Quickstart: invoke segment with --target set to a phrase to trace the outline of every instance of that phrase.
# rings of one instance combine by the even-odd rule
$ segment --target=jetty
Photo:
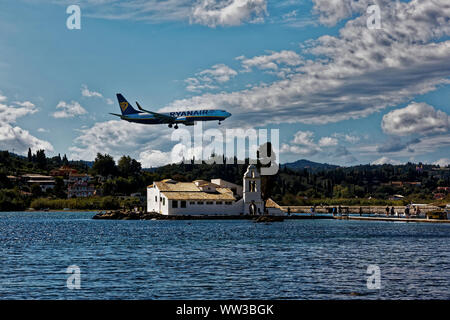
[[[403,222],[424,223],[450,223],[450,220],[437,219],[421,218],[411,218],[385,217],[372,217],[360,216],[345,215],[341,216],[335,216],[332,218],[339,220],[351,220],[372,221],[378,221],[399,222]]]
[[[394,207],[395,212],[404,212],[405,206],[378,205],[379,206],[355,205],[348,206],[342,205],[315,205],[315,213],[332,213],[333,208],[341,208],[343,214],[359,214],[360,210],[365,214],[385,214],[385,208],[388,206],[389,208]],[[308,206],[280,206],[281,210],[287,213],[288,209],[292,213],[303,213],[310,212],[310,208],[314,206],[310,205]],[[422,213],[426,213],[430,211],[438,210],[441,209],[437,206],[431,205],[421,205],[420,209]]]

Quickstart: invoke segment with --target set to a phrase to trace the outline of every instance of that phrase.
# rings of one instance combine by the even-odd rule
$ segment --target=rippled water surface
[[[269,224],[256,224],[249,221],[104,221],[91,219],[93,213],[47,213],[0,213],[0,299],[7,299],[279,299],[450,299],[450,224],[432,224],[320,220],[300,220]],[[382,288],[378,290],[367,290],[367,266],[374,263],[380,267]],[[81,270],[81,290],[69,290],[66,286],[67,275],[66,270],[69,265],[78,265]]]

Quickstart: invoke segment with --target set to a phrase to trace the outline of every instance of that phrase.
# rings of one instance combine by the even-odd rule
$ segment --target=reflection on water
[[[92,213],[0,213],[0,299],[7,299],[279,299],[450,299],[450,224],[432,224],[321,220],[300,220],[269,224],[256,224],[250,221],[115,221],[91,220]],[[377,264],[381,270],[381,290],[369,290],[366,286],[367,276],[366,271],[369,264]],[[81,267],[81,290],[68,290],[66,269],[70,264]]]

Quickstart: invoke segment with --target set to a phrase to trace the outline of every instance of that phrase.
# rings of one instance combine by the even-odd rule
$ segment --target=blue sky
[[[348,165],[367,163],[401,163],[409,161],[448,164],[450,156],[450,126],[449,121],[450,81],[450,6],[444,0],[426,4],[421,1],[378,1],[382,29],[369,30],[366,24],[369,1],[338,0],[334,1],[200,0],[140,1],[86,0],[75,3],[68,1],[1,1],[0,13],[0,148],[24,154],[28,148],[45,148],[48,154],[66,153],[71,159],[93,160],[97,152],[109,153],[116,157],[128,154],[143,162],[144,166],[157,166],[170,161],[170,151],[177,142],[170,139],[173,130],[163,126],[145,126],[118,121],[107,113],[120,111],[114,93],[121,92],[132,102],[137,100],[148,109],[163,111],[194,108],[224,108],[233,114],[219,128],[272,128],[280,130],[281,162],[305,158],[316,161]],[[66,7],[78,3],[81,9],[81,30],[68,30]],[[218,128],[216,122],[203,127]]]

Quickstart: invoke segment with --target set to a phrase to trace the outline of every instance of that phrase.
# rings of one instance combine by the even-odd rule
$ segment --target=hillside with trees
[[[77,161],[69,161],[66,156],[46,157],[44,150],[39,150],[33,154],[30,149],[27,157],[11,154],[7,151],[0,151],[0,211],[24,210],[30,207],[57,209],[67,208],[76,209],[108,209],[136,205],[136,201],[126,198],[133,194],[146,195],[146,187],[154,182],[168,178],[180,181],[192,181],[198,179],[209,180],[213,178],[220,178],[238,184],[242,184],[242,178],[248,163],[238,164],[237,159],[233,159],[232,164],[195,164],[193,160],[186,163],[173,164],[151,169],[143,169],[138,161],[128,156],[122,156],[117,162],[108,154],[97,154],[95,162]],[[264,199],[271,198],[282,205],[336,204],[357,205],[383,205],[387,203],[404,204],[411,202],[420,202],[449,201],[450,167],[443,168],[433,165],[407,163],[402,165],[363,165],[348,167],[340,167],[329,165],[310,164],[302,160],[302,164],[306,164],[310,167],[292,166],[281,166],[277,174],[272,176],[262,176],[262,191]],[[55,177],[55,187],[44,191],[37,185],[22,184],[13,179],[25,174],[47,174],[62,166],[67,166],[91,177],[96,191],[96,196],[84,199],[68,199],[66,187],[63,177]],[[391,200],[394,195],[397,199]]]

